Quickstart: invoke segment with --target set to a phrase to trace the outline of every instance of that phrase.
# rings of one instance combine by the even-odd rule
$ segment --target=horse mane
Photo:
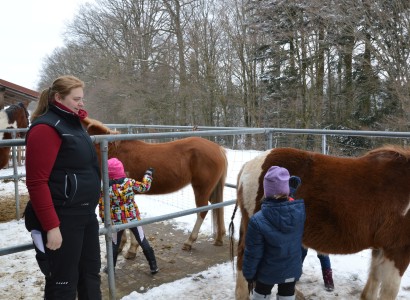
[[[29,120],[29,113],[27,109],[26,105],[25,105],[21,102],[20,101],[17,105],[22,108],[23,108],[24,111],[26,116],[27,120]]]
[[[8,107],[5,110],[5,111],[7,114],[8,119],[11,120],[13,116],[13,115],[16,111],[21,109],[22,108],[24,110],[26,118],[28,119],[29,114],[25,106],[22,102],[17,103],[19,104],[12,104]]]
[[[90,135],[94,135],[111,134],[118,134],[118,131],[111,130],[111,129],[106,126],[100,121],[87,117],[80,121],[85,127],[87,131]]]
[[[371,150],[365,154],[365,157],[376,158],[394,159],[403,158],[407,161],[410,159],[410,150],[407,148],[402,146],[394,145],[385,145],[385,146],[375,149]]]

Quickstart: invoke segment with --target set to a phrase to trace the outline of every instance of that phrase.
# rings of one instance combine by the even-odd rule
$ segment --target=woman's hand
[[[52,229],[47,232],[47,242],[46,247],[51,250],[56,250],[60,248],[62,244],[62,236],[59,227],[57,227]]]

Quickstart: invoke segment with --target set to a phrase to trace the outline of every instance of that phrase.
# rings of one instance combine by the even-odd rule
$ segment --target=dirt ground
[[[164,222],[144,225],[144,231],[155,253],[160,271],[154,275],[150,274],[148,264],[140,248],[135,259],[126,259],[120,255],[118,259],[115,276],[116,295],[118,299],[135,291],[141,293],[159,285],[177,280],[205,270],[209,267],[219,263],[223,263],[229,261],[229,240],[226,236],[223,246],[214,246],[211,237],[203,235],[199,236],[191,251],[185,251],[181,249],[184,242],[188,235],[182,231],[174,229],[172,223]],[[104,299],[109,299],[108,276],[104,273],[102,273],[102,290]],[[105,253],[102,256],[105,264]],[[106,252],[103,248],[102,252]]]
[[[0,222],[6,222],[11,220],[16,219],[16,206],[14,196],[12,198],[3,196],[0,196]],[[28,195],[20,195],[19,208],[19,212],[20,218],[22,217],[26,204],[29,199]]]

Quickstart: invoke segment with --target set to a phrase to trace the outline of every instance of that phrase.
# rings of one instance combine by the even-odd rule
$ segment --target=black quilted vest
[[[39,124],[46,124],[56,129],[62,139],[62,143],[59,151],[49,179],[49,186],[54,205],[58,213],[65,214],[85,214],[94,213],[98,203],[101,187],[100,171],[95,148],[88,134],[80,122],[79,118],[72,113],[69,113],[51,104],[48,112],[35,120],[30,127],[30,129]]]

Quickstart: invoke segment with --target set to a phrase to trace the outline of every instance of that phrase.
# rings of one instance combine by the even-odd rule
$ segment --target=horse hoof
[[[182,248],[182,250],[186,251],[190,251],[192,248],[192,246],[188,244],[184,244]]]
[[[217,240],[214,242],[214,246],[223,246],[223,241]]]
[[[122,256],[126,259],[134,259],[136,257],[136,253],[134,252],[135,253],[131,252],[128,252],[126,253]]]

